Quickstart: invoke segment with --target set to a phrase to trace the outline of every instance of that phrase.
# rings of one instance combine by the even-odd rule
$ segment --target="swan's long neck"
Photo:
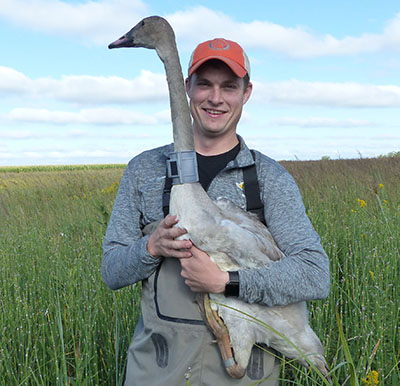
[[[169,44],[168,50],[157,50],[158,54],[163,62],[165,68],[169,90],[171,114],[173,129],[173,136],[175,152],[190,150],[194,150],[194,144],[192,126],[189,107],[188,105],[182,72],[178,54],[175,42],[173,42],[173,48],[171,42]]]

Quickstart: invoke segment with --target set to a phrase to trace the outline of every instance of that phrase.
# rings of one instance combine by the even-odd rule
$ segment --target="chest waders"
[[[195,295],[184,282],[180,274],[181,269],[179,259],[164,258],[154,274],[142,282],[142,298],[141,302],[142,314],[129,347],[125,386],[217,386],[234,385],[247,386],[256,381],[265,380],[257,385],[275,386],[279,384],[278,380],[280,368],[279,361],[273,356],[277,354],[273,350],[266,348],[271,354],[255,346],[253,348],[246,374],[242,379],[233,379],[226,372],[217,344],[213,342],[214,337],[209,331],[202,319],[195,301]],[[265,223],[255,164],[242,169],[247,210],[257,214],[260,220]],[[163,207],[164,215],[169,214],[169,201],[172,182],[167,175],[163,196]]]

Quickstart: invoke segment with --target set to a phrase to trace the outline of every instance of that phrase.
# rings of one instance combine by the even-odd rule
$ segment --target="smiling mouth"
[[[206,109],[205,107],[204,111],[211,115],[218,116],[216,115],[221,115],[225,113],[226,112],[218,110],[210,109]]]

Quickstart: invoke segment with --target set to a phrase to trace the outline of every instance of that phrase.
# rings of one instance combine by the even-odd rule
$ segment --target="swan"
[[[202,294],[199,303],[202,315],[206,323],[215,334],[227,371],[233,378],[242,378],[245,373],[254,343],[264,343],[290,358],[296,358],[305,366],[312,364],[329,380],[329,370],[324,355],[324,350],[320,341],[308,323],[307,309],[305,302],[301,302],[284,306],[269,307],[259,304],[249,304],[235,298],[227,298],[222,294]],[[275,243],[268,229],[253,216],[226,199],[212,201],[199,182],[173,184],[170,202],[170,213],[179,216],[179,226],[187,230],[185,237],[189,239],[199,248],[207,253],[223,271],[234,271],[243,268],[254,268],[271,264],[284,256]],[[142,47],[155,50],[164,64],[169,91],[175,153],[195,152],[190,112],[186,96],[183,77],[173,30],[166,20],[158,16],[152,16],[142,20],[121,38],[110,44],[108,48],[133,47]],[[268,328],[254,321],[256,319],[262,321]]]

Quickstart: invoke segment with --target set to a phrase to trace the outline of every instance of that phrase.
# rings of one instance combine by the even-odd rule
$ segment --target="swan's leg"
[[[210,299],[208,294],[200,294],[196,300],[199,305],[200,311],[205,322],[209,329],[213,332],[217,339],[217,343],[221,353],[222,358],[225,364],[226,370],[231,377],[239,379],[245,375],[246,368],[239,366],[234,357],[231,346],[231,342],[229,332],[224,323],[215,310],[212,310],[210,303]]]

